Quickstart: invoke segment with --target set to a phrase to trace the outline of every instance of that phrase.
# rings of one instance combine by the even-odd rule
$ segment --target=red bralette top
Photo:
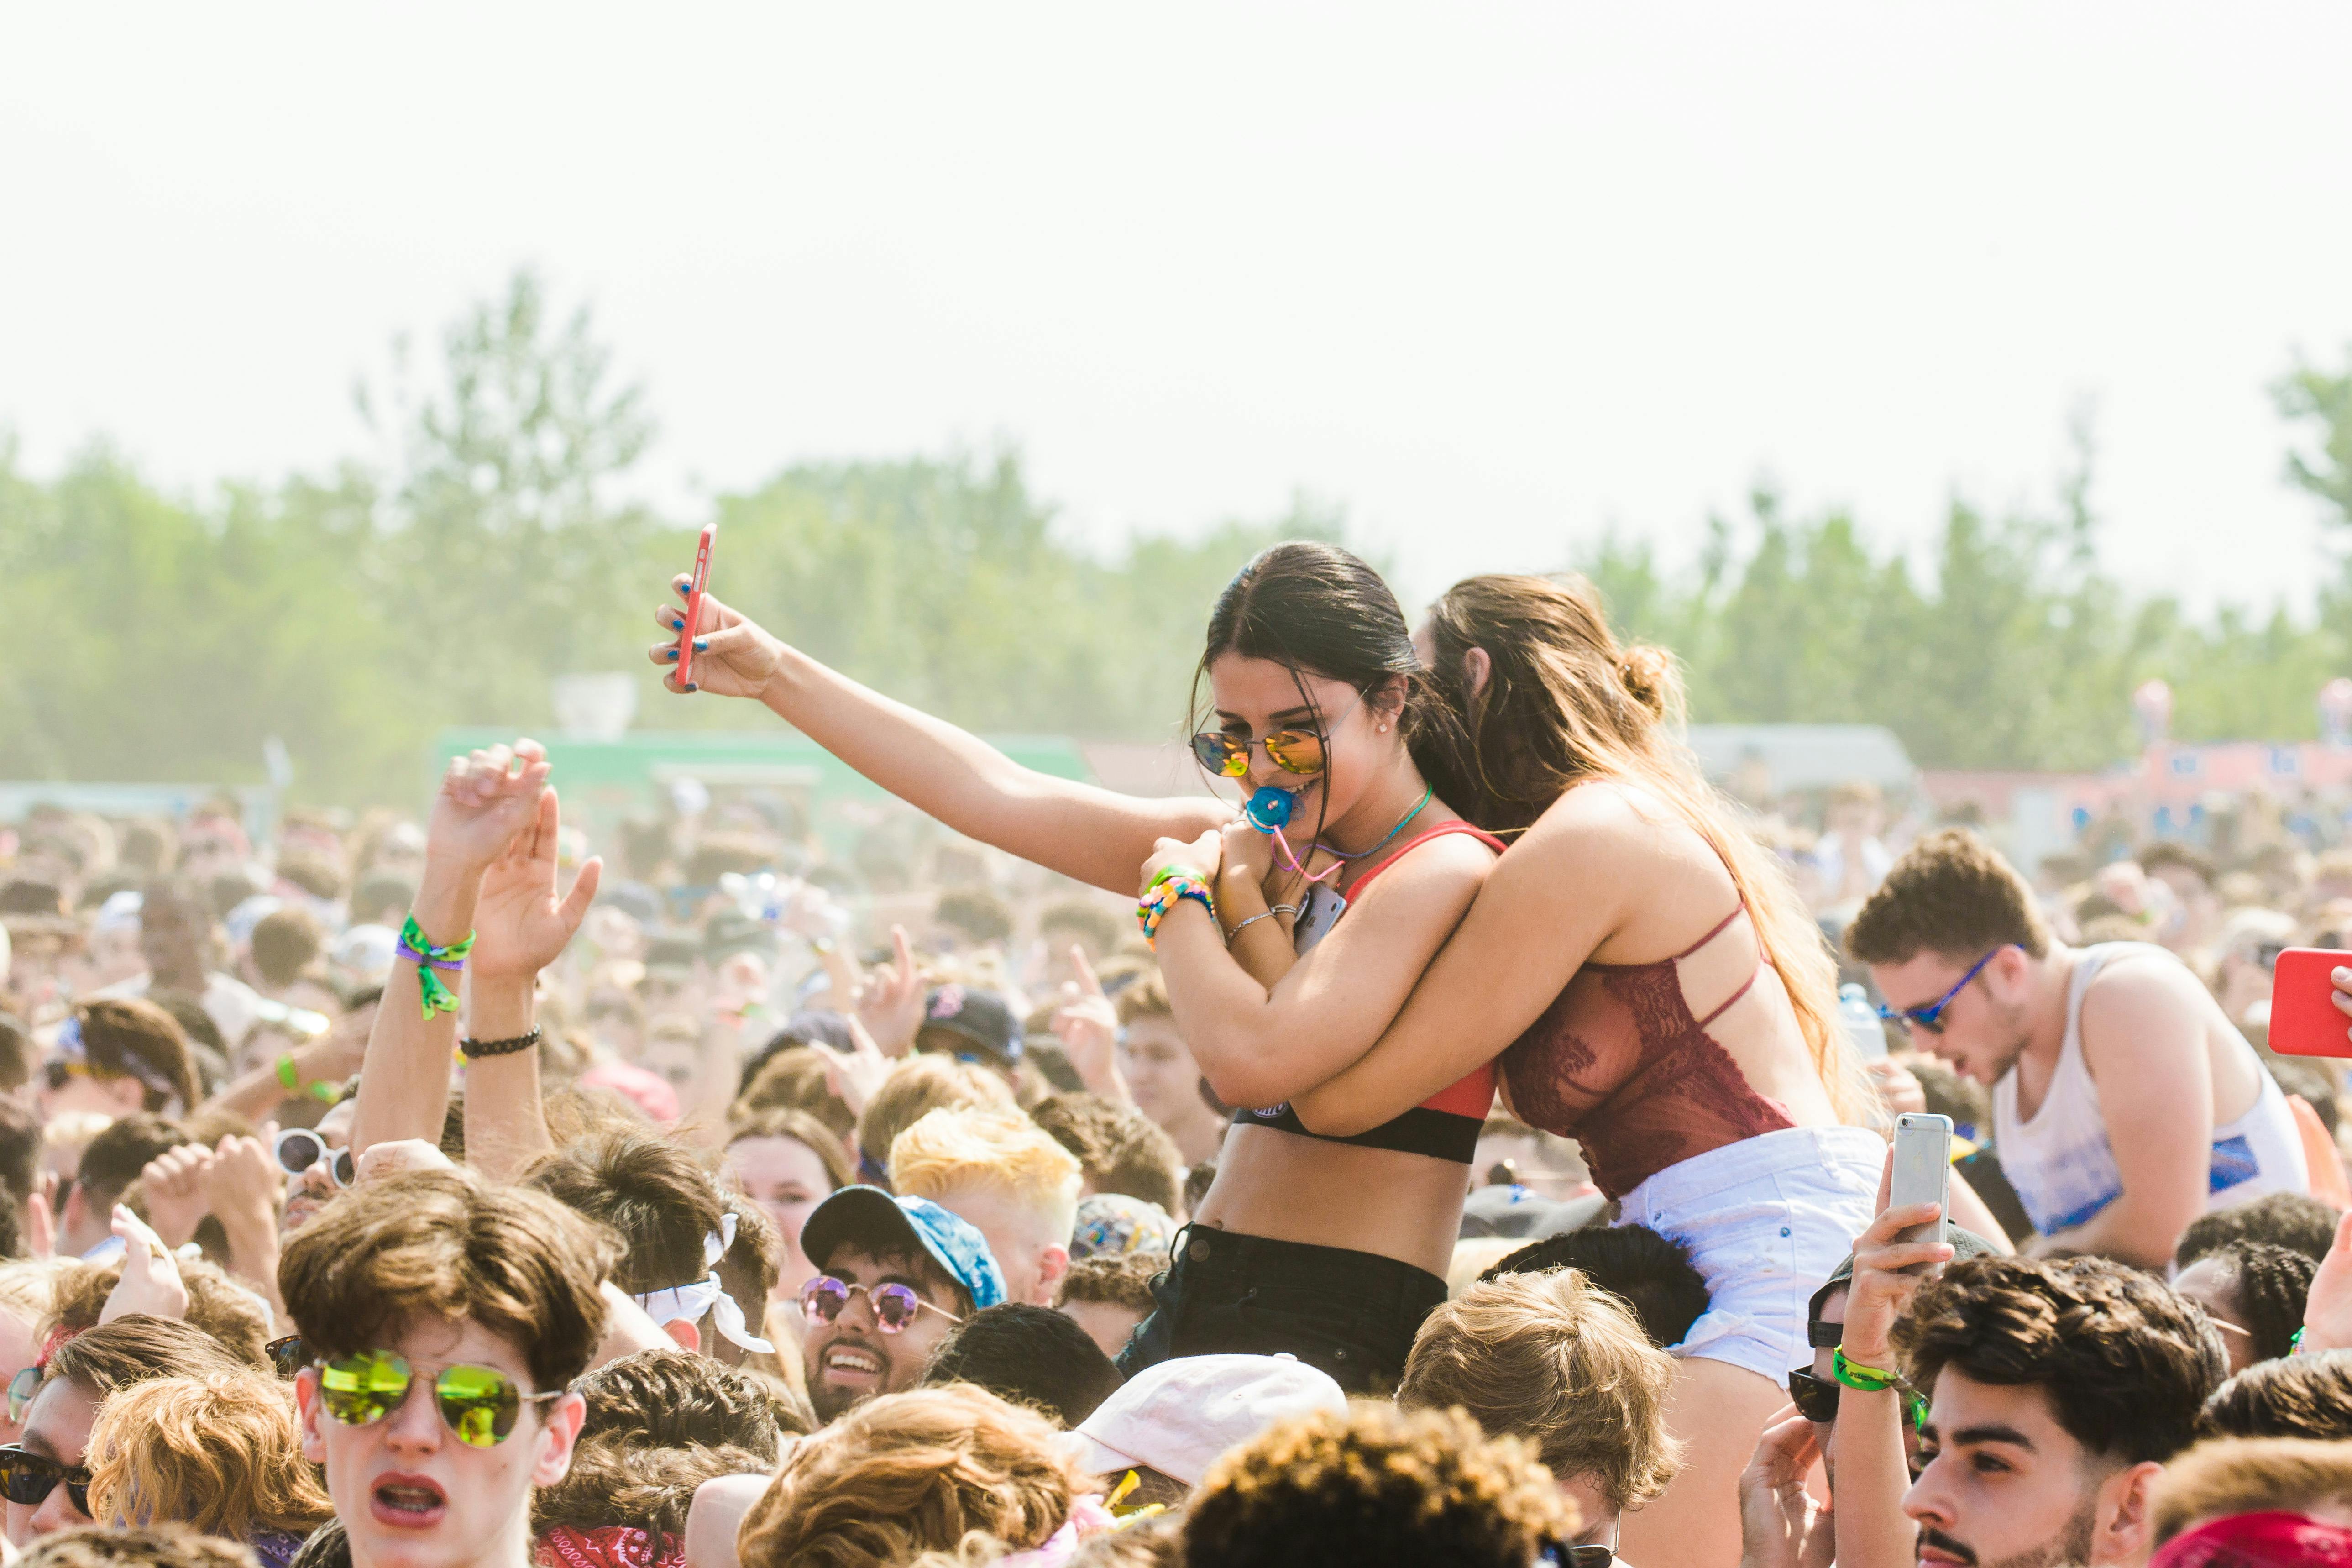
[[[1509,1100],[1522,1121],[1548,1131],[1580,1140],[1595,1183],[1611,1197],[1620,1197],[1667,1166],[1748,1137],[1794,1126],[1783,1105],[1756,1093],[1731,1056],[1706,1029],[1753,986],[1766,966],[1761,949],[1748,979],[1702,1018],[1695,1016],[1685,998],[1677,965],[1724,934],[1746,911],[1743,903],[1697,942],[1671,959],[1633,966],[1586,963],[1546,1011],[1500,1058]]]

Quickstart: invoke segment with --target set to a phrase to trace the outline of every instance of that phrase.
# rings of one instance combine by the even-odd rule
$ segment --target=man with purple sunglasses
[[[1004,1279],[978,1229],[926,1198],[893,1195],[875,1186],[854,1185],[836,1192],[811,1212],[802,1233],[802,1248],[818,1273],[803,1285],[799,1295],[808,1328],[803,1342],[807,1390],[815,1413],[827,1423],[865,1399],[917,1386],[933,1349],[963,1317],[1004,1300]]]

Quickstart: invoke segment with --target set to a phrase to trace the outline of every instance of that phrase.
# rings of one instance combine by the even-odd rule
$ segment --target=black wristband
[[[509,1038],[488,1041],[477,1040],[470,1037],[460,1039],[459,1052],[469,1061],[484,1058],[513,1054],[536,1047],[541,1039],[541,1029],[536,1026],[524,1035]]]

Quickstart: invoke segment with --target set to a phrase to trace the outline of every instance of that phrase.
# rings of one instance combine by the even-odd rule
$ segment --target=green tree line
[[[634,668],[643,682],[639,726],[741,726],[751,720],[736,705],[668,698],[640,658],[665,583],[691,561],[691,531],[619,498],[622,483],[656,436],[643,388],[619,383],[585,309],[561,313],[527,273],[444,331],[432,364],[414,375],[404,346],[388,384],[360,398],[394,457],[194,499],[164,493],[102,445],[47,479],[26,473],[14,445],[0,439],[0,778],[255,782],[268,736],[281,737],[295,763],[297,798],[352,803],[413,799],[431,735],[452,723],[546,727],[555,674]],[[2314,733],[2316,687],[2352,667],[2352,575],[2305,621],[2230,610],[2196,621],[2175,600],[2130,596],[2098,568],[2084,468],[2053,516],[1988,517],[1955,501],[1926,569],[1873,544],[1849,516],[1790,517],[1763,491],[1740,528],[1717,521],[1696,569],[1670,573],[1647,545],[1610,539],[1580,558],[1625,626],[1685,658],[1698,719],[1885,721],[1926,764],[2074,768],[2110,763],[2131,747],[2130,688],[2151,674],[2172,681],[2183,736],[2286,739]],[[1164,739],[1184,711],[1208,604],[1253,551],[1283,537],[1346,537],[1339,513],[1301,502],[1286,515],[1090,552],[1070,537],[1011,453],[791,466],[754,490],[720,496],[719,586],[810,651],[887,692],[981,729]],[[2352,376],[2301,365],[2277,389],[2283,414],[2314,439],[2289,456],[2286,473],[2352,534]]]

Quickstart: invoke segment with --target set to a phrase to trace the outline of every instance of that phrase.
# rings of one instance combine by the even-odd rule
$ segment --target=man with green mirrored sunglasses
[[[288,1240],[279,1282],[304,1351],[296,1387],[307,1457],[324,1467],[329,1492],[349,1538],[353,1568],[525,1568],[531,1559],[530,1494],[566,1474],[585,1407],[569,1385],[587,1366],[605,1321],[601,1287],[613,1264],[610,1235],[540,1193],[488,1185],[461,1171],[430,1171],[371,1182],[340,1196]]]

